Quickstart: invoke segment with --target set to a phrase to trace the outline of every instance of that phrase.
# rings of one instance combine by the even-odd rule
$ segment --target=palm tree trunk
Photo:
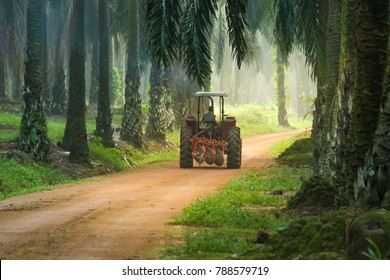
[[[69,72],[69,97],[67,117],[65,132],[64,136],[63,145],[69,149],[71,161],[78,163],[88,163],[89,152],[87,140],[87,135],[85,121],[85,116],[86,106],[85,101],[86,97],[85,86],[85,47],[84,24],[84,1],[75,1],[73,8],[70,45]]]
[[[316,136],[320,136],[320,140],[313,142],[317,145],[316,149],[318,153],[315,164],[315,170],[320,175],[327,177],[333,178],[335,175],[333,163],[333,157],[335,153],[336,146],[335,131],[337,118],[336,118],[338,99],[337,91],[339,71],[340,48],[341,14],[341,1],[329,1],[329,14],[327,30],[326,69],[326,77],[321,77],[321,81],[318,83],[319,87],[317,99],[322,102],[316,108],[321,110],[315,114],[322,114],[318,117],[321,119],[320,126],[315,128],[318,132],[316,132]]]
[[[374,144],[372,151],[366,156],[365,165],[358,172],[357,186],[360,192],[360,199],[363,203],[364,206],[377,207],[382,207],[390,210],[390,139],[390,49],[388,49],[387,72],[385,76],[384,91],[384,101],[381,107],[381,111],[377,131],[376,129]]]
[[[52,95],[49,89],[48,72],[48,38],[47,19],[46,4],[46,0],[44,0],[45,4],[43,5],[42,16],[42,27],[41,35],[42,45],[42,85],[43,89],[44,105],[45,110],[50,114]]]
[[[378,121],[381,104],[383,104],[383,88],[387,63],[389,35],[389,0],[383,0],[371,1],[369,0],[357,0],[358,7],[356,33],[357,58],[356,77],[356,85],[352,108],[350,129],[351,133],[349,137],[353,140],[351,149],[348,152],[348,157],[350,168],[347,180],[350,198],[358,198],[362,197],[363,204],[368,205],[374,202],[364,195],[366,187],[362,180],[355,181],[359,170],[360,175],[357,179],[362,178],[363,167],[366,155],[374,143],[373,141],[375,132],[378,127]],[[384,113],[383,119],[378,130],[378,137],[379,143],[375,146],[380,149],[380,142],[389,139],[384,135],[387,128],[387,113]],[[383,148],[384,155],[380,157],[385,159],[388,155],[388,149],[386,152],[386,144]],[[371,170],[367,170],[366,177],[372,174]],[[384,92],[387,98],[388,92]]]
[[[285,81],[285,72],[283,60],[279,46],[277,46],[276,61],[276,69],[277,83],[278,105],[278,122],[280,126],[289,127],[290,127],[287,116],[286,102]]]
[[[70,40],[64,38],[69,38],[69,26],[70,22],[65,15],[69,14],[72,6],[68,3],[64,3],[56,13],[58,13],[59,23],[56,27],[55,45],[54,58],[55,62],[54,69],[54,80],[52,92],[51,114],[56,115],[65,115],[67,111],[67,99],[68,95],[66,83],[67,83],[66,78],[65,68],[69,62],[68,55],[69,48],[68,44],[63,44],[63,40]]]
[[[141,104],[141,99],[139,91],[140,83],[139,60],[140,60],[139,39],[139,22],[138,7],[139,3],[138,0],[129,0],[130,8],[132,14],[129,17],[128,25],[130,29],[129,33],[129,38],[127,44],[127,67],[125,81],[125,103],[123,116],[122,120],[121,139],[130,143],[137,147],[142,147],[142,128],[141,117],[142,113]]]
[[[349,131],[350,117],[355,86],[356,51],[355,46],[356,38],[356,10],[357,8],[355,0],[343,0],[342,7],[342,22],[341,45],[340,70],[339,75],[340,80],[339,87],[340,96],[339,96],[337,120],[336,139],[337,146],[334,159],[335,173],[336,171],[335,181],[337,182],[336,207],[339,207],[347,204],[346,193],[346,184],[344,174],[349,173],[345,170],[349,169],[349,163],[347,160],[347,150],[351,147],[350,143],[347,139]]]
[[[150,76],[150,89],[149,112],[148,125],[146,131],[146,136],[150,139],[162,142],[165,140],[165,134],[162,125],[162,119],[164,114],[163,101],[163,90],[161,82],[162,80],[162,73],[161,68],[158,67],[156,62],[153,60]]]
[[[101,137],[103,145],[107,147],[113,147],[114,145],[112,134],[113,132],[111,127],[112,117],[110,106],[110,84],[109,80],[110,76],[109,57],[109,42],[108,11],[107,0],[99,0],[98,8],[99,10],[99,85],[98,106],[98,110],[96,120],[96,129],[95,134]]]
[[[3,99],[3,100],[7,99],[8,94],[7,91],[7,62],[5,54],[5,49],[3,44],[1,45],[0,46],[0,100]],[[1,40],[1,36],[0,38]]]
[[[150,77],[150,95],[149,120],[146,132],[147,138],[163,143],[166,139],[166,133],[170,124],[172,123],[172,112],[169,112],[169,95],[168,91],[169,83],[169,71],[171,70],[164,69],[164,76],[162,70],[158,67],[156,62],[153,62]]]
[[[97,14],[98,14],[98,5],[96,0],[92,1],[86,1],[85,5],[86,5],[86,39],[88,43],[88,51],[91,51],[91,68],[90,85],[88,98],[89,104],[89,108],[97,109],[99,90],[99,35],[97,26],[99,25]]]
[[[47,134],[47,124],[43,106],[42,86],[41,41],[41,22],[42,0],[29,1],[27,12],[27,59],[25,65],[25,83],[24,104],[25,106],[21,122],[20,135],[20,145],[21,149],[33,155],[36,160],[44,160],[49,150],[50,146],[49,140]]]

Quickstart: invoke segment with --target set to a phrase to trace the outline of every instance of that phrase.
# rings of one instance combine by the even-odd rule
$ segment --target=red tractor
[[[225,155],[227,159],[227,168],[241,168],[242,141],[240,137],[240,128],[236,126],[236,118],[225,115],[224,110],[224,99],[228,95],[224,92],[196,92],[197,102],[197,117],[190,115],[186,117],[186,126],[182,127],[180,133],[180,168],[193,168],[193,159],[200,164],[204,162],[211,165],[223,166]],[[214,114],[215,105],[220,106],[216,113],[220,116],[217,118]],[[205,105],[208,105],[208,113],[205,112]]]

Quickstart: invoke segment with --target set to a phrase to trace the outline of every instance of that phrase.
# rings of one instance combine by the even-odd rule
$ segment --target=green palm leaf
[[[213,37],[215,41],[215,45],[214,60],[216,67],[216,71],[219,73],[222,67],[224,53],[226,42],[225,35],[227,31],[226,20],[223,10],[220,5],[219,10],[219,12],[214,32],[214,36]]]
[[[276,15],[275,24],[275,28],[274,32],[276,43],[279,46],[283,60],[286,64],[288,57],[292,50],[295,42],[296,36],[295,22],[294,5],[294,1],[288,0],[275,0],[275,11]]]
[[[242,63],[248,59],[246,56],[248,49],[248,45],[245,39],[245,31],[248,25],[246,16],[247,0],[227,0],[225,5],[228,25],[229,41],[232,46],[233,50],[233,56],[236,58],[238,67],[240,68]]]
[[[181,26],[182,38],[182,49],[184,66],[189,77],[196,80],[200,86],[204,86],[209,82],[212,72],[211,65],[210,32],[217,8],[217,0],[191,0],[187,2]]]
[[[173,0],[145,0],[147,24],[147,28],[149,39],[149,50],[152,56],[157,59],[158,64],[162,63],[167,66],[176,56],[179,46],[179,36],[178,29],[181,12],[181,1]]]
[[[315,75],[316,77],[322,68],[325,72],[325,67],[320,67],[326,64],[326,51],[325,18],[325,8],[323,2],[325,1],[317,0],[297,0],[296,9],[297,40],[299,45],[302,47],[306,57],[306,63],[312,67],[314,76]]]

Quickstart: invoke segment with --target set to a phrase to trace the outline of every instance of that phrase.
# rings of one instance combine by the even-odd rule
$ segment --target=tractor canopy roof
[[[207,97],[227,97],[227,93],[225,92],[201,92],[199,91],[195,93],[195,96],[198,97],[206,96]]]

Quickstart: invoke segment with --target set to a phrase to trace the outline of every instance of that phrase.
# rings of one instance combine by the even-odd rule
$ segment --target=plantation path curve
[[[190,169],[180,169],[177,161],[156,167],[152,166],[117,174],[97,178],[73,185],[64,185],[52,190],[11,198],[0,202],[0,259],[151,259],[157,258],[157,253],[152,248],[166,245],[166,234],[170,227],[165,223],[197,198],[214,192],[229,180],[237,176],[247,168],[261,168],[271,156],[264,151],[267,147],[298,132],[292,131],[254,137],[243,140],[243,160],[241,169],[231,169],[203,166]]]

